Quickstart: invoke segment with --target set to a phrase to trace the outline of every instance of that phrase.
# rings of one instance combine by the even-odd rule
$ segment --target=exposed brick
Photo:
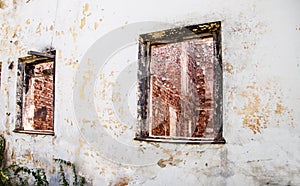
[[[27,118],[33,116],[28,113],[25,113],[26,121],[33,120],[31,123],[33,130],[53,130],[53,76],[51,72],[53,71],[53,62],[49,63],[42,63],[33,65],[33,72],[29,78],[28,83],[28,90],[25,96],[26,97],[25,112],[30,112],[30,105],[34,105],[33,118]]]
[[[151,79],[152,91],[152,135],[157,136],[170,136],[170,107],[176,112],[175,118],[176,124],[176,136],[189,137],[203,137],[211,135],[211,132],[213,128],[213,74],[213,52],[212,39],[196,39],[177,43],[153,46],[151,48],[151,65],[150,70],[153,75]]]

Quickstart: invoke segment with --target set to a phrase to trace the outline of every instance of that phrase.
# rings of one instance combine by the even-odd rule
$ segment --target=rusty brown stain
[[[242,116],[242,120],[243,126],[248,128],[252,130],[254,134],[261,133],[261,130],[267,128],[271,123],[270,119],[275,120],[274,122],[278,125],[284,117],[287,117],[289,121],[288,125],[293,127],[294,125],[293,110],[290,109],[283,105],[282,100],[282,94],[281,90],[277,87],[278,85],[268,82],[266,86],[262,86],[260,87],[256,85],[256,83],[246,86],[246,89],[240,92],[239,95],[246,99],[247,101],[242,107],[238,108],[238,106],[234,106],[233,110],[237,112],[237,114]],[[283,117],[278,118],[278,115],[280,115]]]
[[[0,8],[2,9],[6,8],[6,6],[5,1],[1,0],[0,3]]]
[[[104,75],[105,74],[101,73],[99,75],[100,80],[104,80]]]
[[[32,159],[32,155],[30,150],[28,149],[24,151],[26,152],[23,154],[24,159],[25,158],[27,159],[25,160],[31,161]]]
[[[94,63],[90,60],[92,59],[88,58],[87,65],[88,66],[89,66],[93,67],[94,65]]]
[[[36,30],[36,33],[40,33],[41,31],[41,27],[42,23],[39,23],[39,24]]]
[[[159,32],[154,32],[153,35],[154,38],[159,38],[165,35],[165,31],[161,31]]]
[[[245,88],[250,89],[254,89],[257,88],[253,85],[249,85]]]
[[[15,147],[12,148],[10,159],[11,157],[10,161],[15,162],[16,162],[16,156],[15,151]]]
[[[249,49],[249,45],[248,44],[244,44],[243,47],[245,49]]]
[[[99,25],[96,21],[94,24],[94,28],[96,31]]]
[[[86,22],[86,18],[84,16],[81,20],[80,29],[81,29],[85,26]]]
[[[233,66],[231,64],[227,63],[224,65],[224,68],[225,72],[230,73],[228,74],[233,74]]]
[[[79,67],[78,60],[75,60],[75,61],[72,59],[63,59],[68,62],[64,65],[69,66],[73,68],[76,69]]]
[[[105,166],[104,168],[103,166],[99,172],[100,175],[104,175],[106,171]]]
[[[52,24],[49,29],[49,30],[53,31],[54,30],[54,26]]]
[[[247,24],[241,22],[237,22],[234,27],[231,27],[232,32],[235,33],[240,33],[238,34],[245,33],[249,33],[249,34],[253,32],[260,33],[265,33],[267,28],[267,24],[263,22],[257,22],[255,25]]]
[[[282,114],[283,110],[285,110],[285,108],[279,103],[277,103],[276,106],[275,114]]]
[[[5,30],[6,31],[6,35],[8,35],[10,30],[10,26],[7,26]]]
[[[17,25],[13,31],[12,38],[16,38],[17,36],[17,32],[20,31],[21,31],[21,29],[20,25]]]
[[[95,121],[86,119],[83,119],[82,122],[84,124],[90,124],[91,126],[91,128],[95,127],[96,123]]]
[[[30,19],[27,19],[25,23],[28,25],[30,24]]]
[[[88,3],[84,3],[86,4],[84,5],[82,13],[83,13],[83,17],[81,18],[80,25],[80,29],[83,29],[86,24],[86,18],[91,15],[91,13],[87,13],[87,12],[89,9],[89,4]]]
[[[118,182],[113,185],[115,186],[125,186],[129,185],[129,184],[132,179],[127,177],[122,177],[124,178],[120,178]]]
[[[90,80],[93,72],[91,70],[87,70],[85,74],[87,75],[83,76],[83,81],[84,81],[81,87],[80,92],[80,99],[84,99],[85,97],[85,87]]]
[[[72,35],[74,43],[75,41],[76,43],[77,39],[78,34],[74,31],[72,27],[70,27],[69,30]]]
[[[260,97],[256,94],[255,93],[249,94],[247,92],[243,92],[242,95],[244,97],[248,96],[248,102],[242,107],[241,111],[237,112],[239,113],[237,114],[244,115],[243,121],[243,125],[246,127],[250,128],[253,132],[254,134],[259,133],[260,133],[261,128],[266,128],[267,126],[266,122],[268,118],[265,114],[261,112],[261,110],[263,106],[261,105],[261,101]]]
[[[253,42],[249,41],[246,41],[248,42],[242,42],[243,48],[246,50],[252,48],[254,48],[256,46],[256,42],[252,41]]]
[[[85,3],[83,10],[83,14],[85,14],[89,9],[89,4],[87,3]]]
[[[70,120],[68,118],[64,118],[64,120],[66,123],[70,123]],[[72,122],[71,121],[71,123],[72,123]]]
[[[184,160],[178,159],[174,159],[173,155],[169,155],[171,156],[167,159],[160,159],[157,163],[158,166],[162,168],[164,168],[168,165],[175,166],[182,162]]]
[[[76,151],[76,154],[79,155],[82,149],[85,144],[85,141],[79,138],[79,146]]]
[[[248,94],[246,91],[242,91],[240,95],[245,98],[249,95]]]
[[[51,174],[55,174],[56,170],[56,169],[53,165],[51,168],[50,166],[49,173]]]
[[[162,168],[166,167],[167,163],[165,163],[169,160],[160,159],[157,163],[157,165],[161,167]]]
[[[60,50],[58,50],[58,59],[62,59],[62,51]]]
[[[51,144],[54,145],[56,140],[56,136],[54,136],[51,141]]]

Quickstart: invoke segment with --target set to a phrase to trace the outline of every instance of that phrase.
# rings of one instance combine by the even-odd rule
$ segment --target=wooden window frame
[[[137,128],[135,140],[155,142],[163,142],[191,144],[224,144],[226,142],[223,136],[223,82],[221,41],[221,23],[220,21],[214,22],[189,26],[176,28],[140,35],[139,39],[138,68],[138,91],[137,98],[138,96],[137,115]],[[175,137],[157,137],[149,135],[150,111],[149,105],[150,101],[150,77],[151,45],[166,44],[179,42],[191,39],[202,38],[206,37],[213,37],[213,46],[214,54],[213,58],[214,68],[214,88],[213,95],[215,100],[214,103],[214,131],[217,134],[215,138],[196,138]]]
[[[16,120],[15,129],[12,131],[18,133],[30,134],[51,135],[55,135],[54,131],[55,109],[55,70],[56,66],[55,57],[55,50],[51,50],[53,51],[45,52],[40,52],[30,51],[28,52],[29,56],[19,58],[18,62],[17,83],[17,92],[16,96],[17,100],[16,105]],[[23,111],[24,102],[23,102],[25,94],[24,93],[24,89],[26,85],[24,80],[26,74],[25,70],[25,66],[28,65],[46,63],[48,62],[53,62],[53,88],[52,93],[53,103],[52,123],[53,129],[51,130],[25,130],[23,126],[23,115],[24,109]]]

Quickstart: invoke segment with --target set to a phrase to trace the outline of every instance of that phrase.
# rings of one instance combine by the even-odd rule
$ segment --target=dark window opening
[[[54,135],[54,96],[55,74],[55,50],[47,53],[42,53],[30,51],[30,56],[19,58],[18,69],[17,96],[17,118],[15,132],[29,133],[46,134]]]
[[[138,130],[136,135],[136,139],[141,140],[171,142],[196,143],[225,143],[222,133],[222,72],[221,49],[221,22],[210,23],[177,28],[163,31],[146,34],[140,36],[139,52],[138,91]]]

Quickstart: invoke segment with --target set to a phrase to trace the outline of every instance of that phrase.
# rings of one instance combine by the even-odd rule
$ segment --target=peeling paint
[[[30,19],[27,19],[26,22],[27,25],[31,24],[30,23]]]
[[[85,87],[86,85],[90,80],[93,74],[94,73],[90,70],[88,70],[87,72],[86,70],[84,77],[83,75],[83,79],[84,83],[83,83],[81,88],[80,91],[80,99],[84,99],[85,97],[85,90],[86,92]]]
[[[57,54],[58,58],[58,59],[62,59],[62,51],[60,50],[58,50],[58,56]]]
[[[83,10],[83,14],[87,14],[86,13],[89,9],[89,4],[87,3],[85,3]]]
[[[77,42],[77,38],[78,34],[75,32],[73,28],[69,28],[70,33],[71,33],[73,38],[73,42],[76,43]]]
[[[6,7],[5,1],[0,1],[0,8],[3,9]]]
[[[42,23],[39,23],[37,29],[36,28],[36,33],[41,33],[41,27]]]
[[[275,114],[280,114],[278,115],[282,114],[283,110],[285,110],[285,109],[280,103],[276,103],[276,107]]]
[[[225,73],[226,72],[230,74],[233,74],[233,66],[230,64],[226,63],[224,66]]]
[[[300,118],[298,105],[300,105],[299,82],[300,53],[296,51],[299,47],[300,30],[296,4],[288,1],[277,1],[270,3],[244,0],[240,3],[219,1],[218,6],[207,6],[211,3],[207,0],[199,2],[188,0],[185,4],[179,1],[167,2],[161,1],[159,6],[151,3],[146,6],[148,10],[157,10],[158,14],[145,10],[145,5],[137,0],[132,1],[133,7],[123,3],[113,3],[109,1],[57,1],[32,1],[0,0],[1,23],[0,56],[2,62],[0,108],[0,132],[7,140],[7,163],[15,163],[30,167],[44,168],[51,185],[58,185],[57,168],[52,160],[53,156],[76,162],[77,170],[91,181],[91,185],[206,185],[220,185],[300,185],[299,168],[299,127]],[[136,126],[137,100],[127,100],[129,87],[120,87],[116,81],[125,66],[136,63],[138,46],[124,53],[117,51],[113,54],[115,61],[109,61],[96,73],[89,71],[78,74],[83,57],[98,39],[120,26],[125,29],[133,23],[149,20],[160,22],[158,26],[149,28],[156,38],[167,35],[160,30],[221,20],[222,28],[223,82],[223,119],[224,137],[229,141],[224,145],[209,144],[205,145],[177,144],[134,141]],[[15,106],[18,58],[26,55],[29,50],[41,50],[50,46],[57,50],[57,78],[55,93],[55,136],[34,135],[14,133],[16,118]],[[89,101],[95,104],[96,118],[85,117],[81,118],[73,111],[79,106],[75,104],[76,99],[87,99],[87,87],[92,77],[96,77],[95,88]],[[81,86],[78,98],[74,97],[75,78],[80,75],[84,86]],[[99,61],[93,60],[86,63],[89,69],[97,68]],[[211,26],[194,28],[196,32],[207,29]],[[140,28],[139,34],[149,33],[144,28]],[[104,43],[109,47],[119,38],[115,37],[113,42]],[[103,55],[105,51],[97,50],[96,54]],[[132,70],[126,78],[137,72]],[[137,79],[135,75],[131,82],[136,83]],[[128,117],[132,117],[129,122],[123,122]],[[116,108],[114,104],[118,102],[121,106]],[[87,138],[94,139],[92,144]],[[207,7],[200,11],[198,7]],[[175,7],[180,7],[180,14]],[[134,111],[128,112],[129,107]]]
[[[258,131],[259,133],[261,132],[260,129],[262,128],[266,128],[267,126],[266,122],[268,118],[269,117],[260,112],[261,106],[261,101],[258,95],[253,93],[254,94],[249,95],[246,93],[244,93],[245,96],[249,96],[248,101],[248,103],[241,109],[243,110],[239,112],[239,114],[243,114],[245,115],[243,119],[243,125],[246,126],[252,130],[255,135]]]
[[[69,60],[65,60],[68,62],[64,65],[72,67],[73,69],[77,69],[79,67],[78,60],[68,59]]]
[[[275,118],[273,114],[277,115],[281,115],[285,112],[285,116],[289,118],[288,125],[290,126],[294,126],[293,118],[292,116],[292,112],[284,106],[282,104],[282,98],[279,96],[275,97],[272,95],[276,95],[280,94],[280,90],[275,85],[268,82],[267,86],[262,87],[258,87],[256,83],[246,86],[246,90],[240,92],[240,96],[247,99],[246,103],[240,109],[235,105],[234,109],[237,113],[243,117],[242,120],[243,126],[248,128],[252,130],[254,134],[261,133],[261,129],[265,129],[272,124],[272,118]],[[277,125],[280,123],[279,119],[276,121]],[[261,96],[264,96],[264,100],[262,100]],[[266,95],[270,96],[266,99]],[[272,93],[269,91],[276,91]],[[276,102],[277,99],[277,104]]]
[[[86,22],[86,18],[84,16],[81,20],[80,29],[83,29],[84,25],[85,27]]]
[[[117,182],[118,183],[113,184],[113,186],[125,186],[129,185],[129,184],[132,179],[127,177],[122,177],[124,178],[120,178]]]
[[[96,21],[94,24],[94,28],[96,31],[99,25]]]
[[[167,165],[176,166],[180,163],[184,161],[180,159],[174,159],[172,155],[167,159],[160,159],[157,163],[158,166],[162,168],[165,168]]]

